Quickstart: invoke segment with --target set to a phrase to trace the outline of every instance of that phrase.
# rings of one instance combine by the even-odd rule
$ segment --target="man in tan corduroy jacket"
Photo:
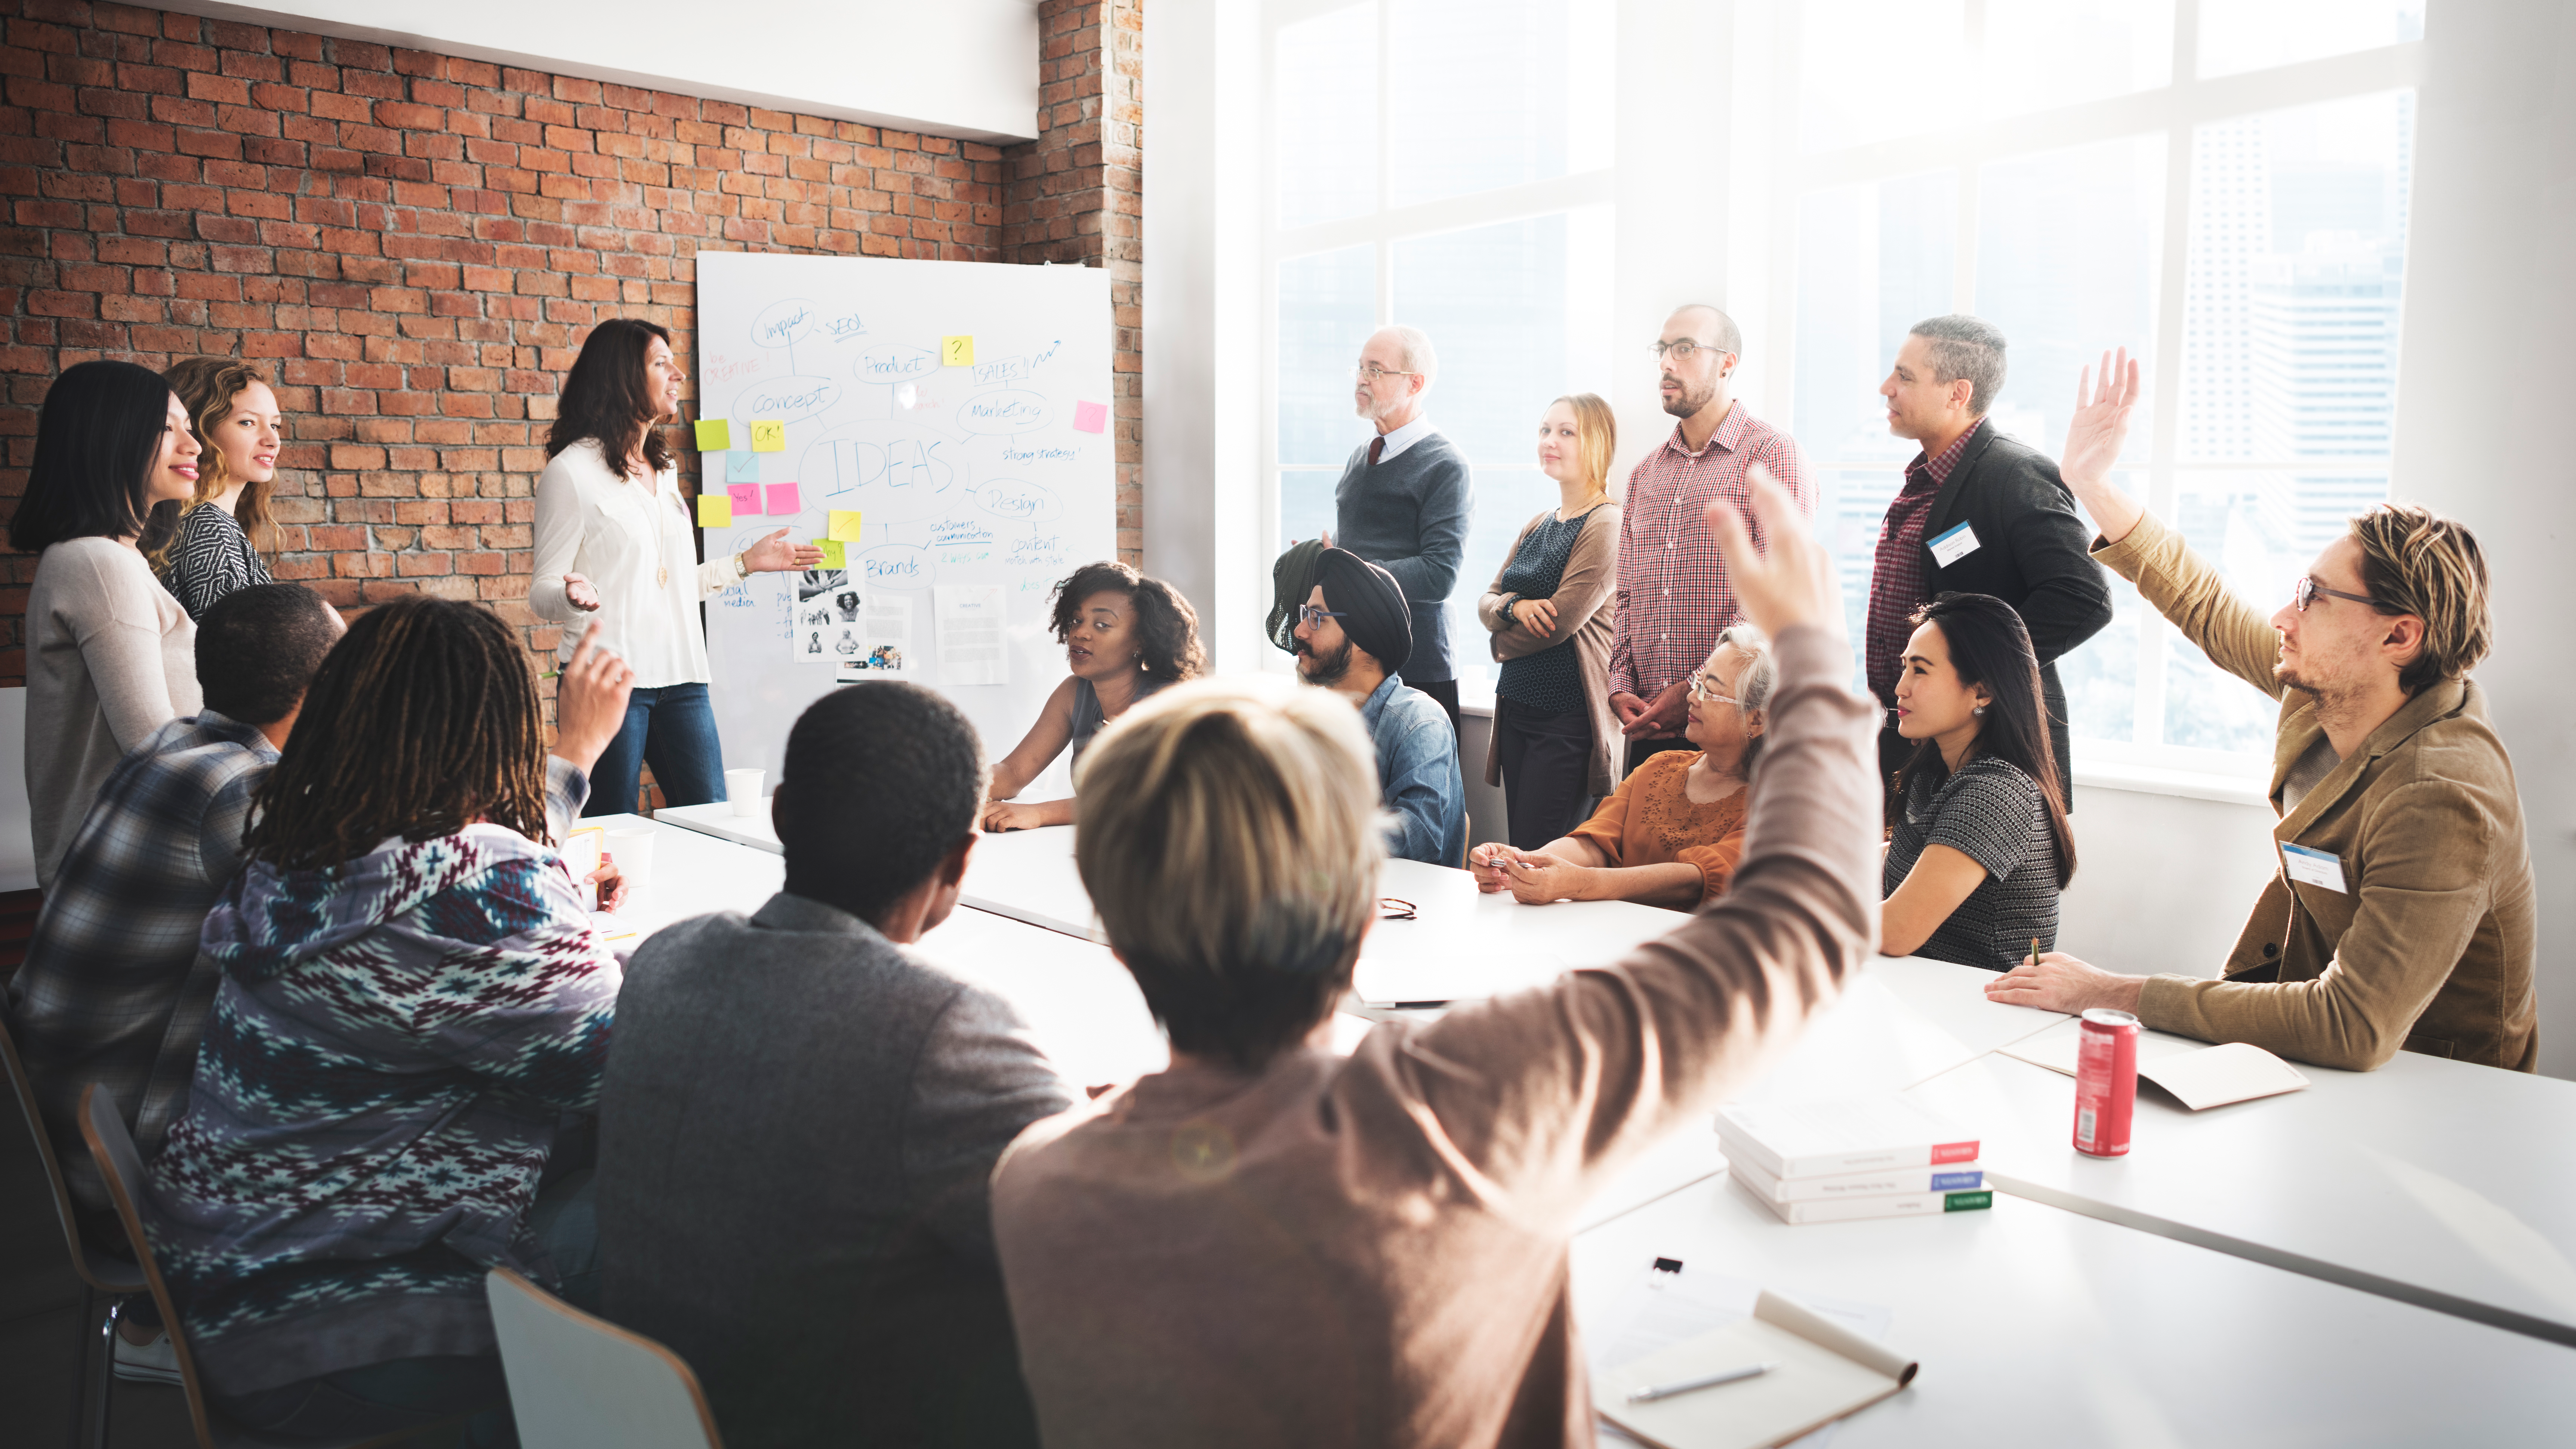
[[[2469,671],[2491,639],[2485,565],[2470,530],[2419,508],[2386,504],[2364,513],[2314,561],[2289,603],[2267,621],[2174,533],[2107,481],[2138,392],[2138,366],[2122,357],[2073,420],[2061,472],[2102,530],[2093,554],[2124,577],[2215,664],[2281,700],[2270,795],[2279,814],[2277,865],[2219,979],[2117,976],[2054,952],[1998,978],[1987,994],[2000,1001],[2066,1011],[2108,1006],[2135,1011],[2147,1026],[2207,1040],[2250,1042],[2291,1058],[2330,1067],[2373,1070],[2402,1049],[2528,1072],[2536,1069],[2535,888],[2512,766]]]

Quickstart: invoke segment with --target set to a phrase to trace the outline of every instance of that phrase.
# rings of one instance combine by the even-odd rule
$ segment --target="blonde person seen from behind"
[[[1743,854],[1748,784],[1762,745],[1777,664],[1758,630],[1741,623],[1722,632],[1718,647],[1688,683],[1685,734],[1698,752],[1662,751],[1627,777],[1587,822],[1534,852],[1488,843],[1470,852],[1470,867],[1481,891],[1509,891],[1523,904],[1542,904],[1562,900],[1621,899],[1687,911],[1725,894]]]
[[[819,547],[788,542],[781,527],[732,555],[698,562],[696,537],[673,457],[656,426],[679,415],[685,375],[670,347],[668,329],[639,319],[611,318],[594,327],[565,379],[547,445],[550,460],[537,484],[530,608],[541,617],[567,624],[559,649],[569,659],[584,621],[595,618],[605,626],[604,646],[630,663],[636,675],[624,726],[596,763],[586,814],[612,814],[635,810],[642,766],[649,761],[666,805],[701,804],[723,798],[723,760],[708,694],[709,669],[699,603],[757,572],[802,571],[820,565]]]
[[[154,555],[155,570],[192,619],[200,620],[215,601],[237,590],[273,582],[263,556],[276,548],[276,529],[268,503],[283,439],[284,419],[264,369],[237,358],[191,357],[176,363],[163,375],[186,408],[202,448],[194,493],[180,512],[176,533]]]
[[[1619,777],[1620,727],[1608,704],[1607,672],[1616,608],[1612,605],[1622,514],[1608,493],[1607,477],[1616,442],[1615,418],[1606,401],[1587,393],[1556,398],[1541,419],[1537,449],[1541,470],[1560,487],[1560,503],[1525,524],[1477,611],[1500,669],[1484,780],[1504,787],[1510,844],[1533,849],[1571,831],[1588,800],[1609,793]]]
[[[994,767],[980,826],[991,832],[1074,823],[1076,802],[1071,797],[1028,803],[1013,799],[1070,746],[1076,765],[1096,734],[1138,702],[1172,684],[1199,676],[1206,666],[1194,609],[1175,588],[1116,561],[1089,564],[1057,583],[1053,592],[1050,626],[1066,650],[1070,675],[1054,690],[1021,744]]]
[[[1993,1000],[2069,1012],[2101,1006],[2135,1011],[2149,1027],[2217,1042],[2242,1041],[2321,1066],[2369,1071],[2402,1049],[2522,1071],[2536,1071],[2536,893],[2513,769],[2470,672],[2492,640],[2486,563],[2468,528],[2412,505],[2379,505],[2354,517],[2269,617],[2228,590],[2218,571],[2109,480],[2140,394],[2139,367],[2123,353],[2081,381],[2061,470],[2101,533],[2093,551],[2222,669],[2280,701],[2270,789],[2279,859],[2219,977],[2116,975],[2054,951],[2018,966],[1986,988]]]
[[[1752,500],[1770,543],[1761,554],[1728,504],[1712,520],[1749,615],[1774,635],[1781,678],[1743,861],[1731,894],[1617,964],[1419,1022],[1381,1024],[1346,1058],[1330,1050],[1331,1019],[1377,911],[1383,845],[1365,779],[1372,749],[1351,711],[1320,690],[1292,691],[1255,677],[1168,690],[1107,732],[1083,763],[1077,862],[1108,939],[1171,1039],[1171,1066],[1026,1130],[993,1176],[993,1225],[1027,1379],[1049,1449],[1588,1445],[1594,1418],[1569,1289],[1568,1242],[1579,1209],[1603,1182],[1664,1135],[1706,1128],[1706,1113],[1776,1060],[1865,958],[1875,937],[1879,789],[1869,762],[1876,712],[1849,689],[1851,653],[1837,632],[1829,561],[1781,490],[1763,483]]]

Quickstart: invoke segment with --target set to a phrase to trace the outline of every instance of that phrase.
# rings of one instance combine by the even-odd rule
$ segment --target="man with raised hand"
[[[2486,563],[2467,527],[2411,505],[2379,505],[2353,518],[2268,620],[2168,527],[2108,480],[2141,390],[2138,363],[2105,355],[2098,387],[2086,369],[2060,469],[2100,531],[2093,555],[2125,578],[2216,665],[2281,702],[2271,782],[2279,860],[2219,978],[2114,975],[2057,951],[2021,965],[1986,987],[1992,1000],[2068,1012],[2103,1006],[2135,1012],[2148,1027],[2217,1042],[2245,1042],[2324,1067],[2373,1070],[2402,1049],[2528,1072],[2536,1070],[2536,891],[2510,759],[2487,717],[2486,695],[2468,675],[2492,640]]]

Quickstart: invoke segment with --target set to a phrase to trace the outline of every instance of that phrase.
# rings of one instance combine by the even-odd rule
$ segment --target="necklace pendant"
[[[667,587],[668,573],[667,566],[659,566],[657,570],[657,587]]]

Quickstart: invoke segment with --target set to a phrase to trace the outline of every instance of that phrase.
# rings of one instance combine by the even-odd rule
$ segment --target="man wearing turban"
[[[1402,588],[1387,570],[1341,548],[1325,549],[1316,560],[1316,582],[1295,628],[1297,668],[1305,682],[1341,692],[1359,705],[1363,723],[1374,741],[1382,802],[1395,817],[1388,829],[1388,849],[1396,857],[1449,866],[1461,865],[1466,845],[1463,787],[1456,734],[1439,702],[1406,684],[1389,663],[1404,661],[1414,643],[1409,610]]]

